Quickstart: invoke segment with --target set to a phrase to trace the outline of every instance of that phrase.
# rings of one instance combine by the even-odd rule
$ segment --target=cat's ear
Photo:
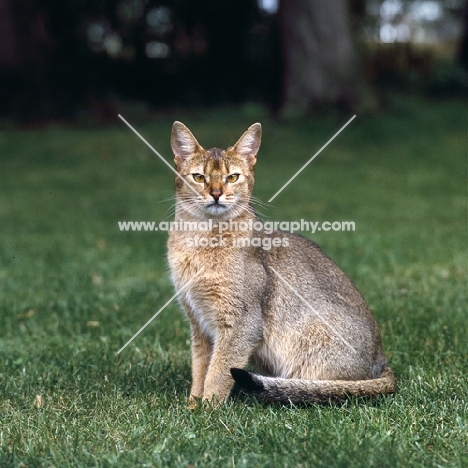
[[[261,141],[261,137],[262,127],[260,123],[256,123],[251,125],[248,129],[241,137],[233,147],[233,150],[247,162],[250,167],[254,166],[256,162],[256,156],[260,147]]]
[[[184,124],[176,120],[173,124],[171,136],[171,145],[175,158],[176,165],[178,165],[185,160],[194,154],[203,150],[203,149],[191,132]]]

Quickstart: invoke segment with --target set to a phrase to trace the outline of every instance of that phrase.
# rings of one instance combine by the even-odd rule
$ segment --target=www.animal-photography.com
[[[90,3],[0,0],[0,463],[1,467],[52,467],[463,467],[468,465],[467,337],[468,219],[468,3],[464,0],[417,1],[407,0],[229,0],[224,2],[135,0]]]

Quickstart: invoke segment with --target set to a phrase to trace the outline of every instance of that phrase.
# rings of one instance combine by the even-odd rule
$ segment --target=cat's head
[[[174,155],[176,168],[181,177],[176,177],[176,190],[178,206],[192,215],[201,218],[220,218],[224,219],[237,217],[248,210],[248,206],[254,183],[254,167],[261,140],[261,123],[252,124],[234,145],[225,150],[216,148],[205,150],[185,125],[176,121],[173,125],[171,139],[171,144]]]

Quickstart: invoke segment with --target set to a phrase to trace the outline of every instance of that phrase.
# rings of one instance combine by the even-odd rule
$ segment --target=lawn
[[[309,233],[354,281],[368,302],[380,326],[387,355],[400,383],[396,395],[371,401],[355,400],[334,406],[297,407],[260,404],[241,395],[220,408],[209,411],[186,409],[190,377],[188,325],[175,301],[128,346],[117,356],[117,352],[174,293],[168,278],[164,232],[119,232],[117,221],[158,221],[171,219],[173,180],[170,171],[122,122],[106,128],[53,126],[40,130],[2,130],[0,140],[0,467],[134,467],[194,467],[419,466],[423,467],[468,466],[467,250],[467,107],[460,101],[427,101],[417,97],[393,96],[389,110],[370,117],[359,117],[269,205],[259,209],[266,220],[355,221],[356,231]],[[183,120],[206,147],[231,145],[251,123],[259,119],[265,128],[258,163],[255,195],[266,202],[351,116],[325,113],[304,121],[280,123],[253,106],[237,109],[161,114],[145,122],[130,113],[123,115],[171,162],[169,139],[172,120]]]

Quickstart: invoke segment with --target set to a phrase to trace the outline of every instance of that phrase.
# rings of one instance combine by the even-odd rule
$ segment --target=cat
[[[280,231],[267,234],[261,230],[245,229],[260,222],[250,204],[254,183],[254,168],[261,141],[262,124],[254,123],[234,145],[225,150],[214,148],[205,150],[185,125],[176,121],[172,127],[171,142],[177,174],[175,181],[176,190],[175,223],[191,225],[192,230],[172,229],[168,239],[168,259],[172,278],[180,303],[190,321],[192,376],[189,404],[193,408],[200,399],[221,403],[229,397],[235,381],[239,387],[251,395],[271,401],[302,403],[324,403],[352,396],[370,396],[394,393],[396,380],[383,351],[379,329],[364,300],[351,281],[317,245],[303,237]],[[250,362],[264,375],[252,373],[242,369]],[[270,248],[265,248],[265,239],[269,239]],[[225,232],[219,233],[221,224]]]

